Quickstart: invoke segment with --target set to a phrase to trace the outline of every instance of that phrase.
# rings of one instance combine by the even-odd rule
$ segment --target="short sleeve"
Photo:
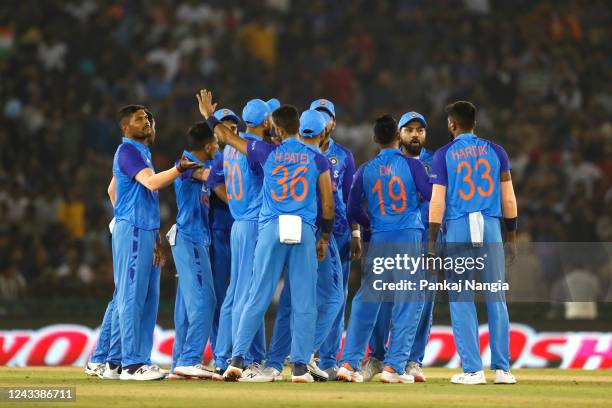
[[[511,170],[511,165],[507,153],[503,147],[494,143],[490,143],[496,153],[499,159],[500,163],[500,172],[507,172]]]
[[[133,178],[143,169],[148,167],[138,149],[133,145],[128,143],[124,143],[120,148],[118,155],[118,164],[120,171],[127,175],[128,177]]]
[[[448,184],[448,180],[446,161],[446,155],[447,149],[443,148],[435,152],[432,162],[429,176],[431,184],[437,184],[446,186]]]
[[[324,156],[318,153],[315,153],[315,159],[314,157],[315,164],[320,174],[330,169],[330,163],[328,159]]]
[[[254,163],[260,164],[262,167],[270,154],[276,147],[275,145],[272,145],[262,141],[249,139],[247,142],[247,157],[249,164]]]

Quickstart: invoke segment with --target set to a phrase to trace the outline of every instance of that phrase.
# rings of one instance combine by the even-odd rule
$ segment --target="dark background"
[[[4,328],[31,327],[53,322],[81,322],[95,327],[101,320],[105,304],[112,294],[112,267],[108,223],[113,213],[105,191],[111,176],[112,155],[121,138],[114,114],[125,103],[141,103],[151,108],[157,119],[158,141],[152,152],[157,169],[167,168],[183,149],[185,131],[198,117],[194,94],[199,87],[209,87],[220,104],[240,114],[248,98],[276,98],[304,110],[311,100],[325,96],[336,104],[338,127],[333,137],[353,151],[358,166],[376,152],[371,139],[371,124],[377,115],[415,110],[427,116],[429,137],[446,137],[445,103],[466,98],[479,107],[477,134],[503,145],[510,154],[519,206],[521,241],[612,242],[612,27],[610,3],[604,0],[583,1],[473,0],[429,1],[300,0],[236,1],[122,1],[5,1],[0,6],[0,325]],[[567,327],[563,305],[510,305],[512,320],[543,322],[546,318],[558,329]],[[159,323],[170,328],[175,286],[172,259],[163,273]],[[610,263],[573,266],[597,289],[610,287]],[[532,266],[544,274],[551,287],[562,281],[568,272],[545,256],[532,258]],[[162,233],[174,222],[175,204],[171,187],[162,192]],[[599,303],[599,322],[570,323],[588,328],[610,325],[610,304]],[[436,323],[448,320],[445,304],[436,311]],[[351,283],[351,293],[359,283],[356,266]]]

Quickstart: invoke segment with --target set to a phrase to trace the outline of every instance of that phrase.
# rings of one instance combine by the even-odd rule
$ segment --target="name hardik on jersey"
[[[349,199],[349,214],[353,215],[356,221],[363,225],[370,224],[373,232],[392,231],[410,228],[424,229],[419,208],[419,193],[423,199],[429,200],[431,196],[431,188],[424,167],[418,160],[405,157],[399,149],[388,149],[382,150],[375,158],[361,166],[355,174],[354,180]],[[369,217],[365,216],[361,206],[364,200],[367,204]]]
[[[262,205],[259,217],[259,226],[260,230],[268,222],[284,214],[299,215],[305,223],[315,227],[317,212],[317,186],[319,175],[329,169],[329,162],[324,156],[314,151],[303,144],[296,138],[287,138],[279,145],[273,145],[257,140],[249,140],[247,146],[248,158],[249,162],[262,165],[264,176],[262,196]]]
[[[434,156],[430,177],[432,183],[446,186],[446,200],[445,219],[455,219],[463,217],[472,212],[482,212],[485,216],[496,217],[502,217],[500,187],[501,189],[500,173],[510,171],[510,163],[506,152],[502,147],[485,139],[481,139],[472,133],[466,133],[458,136],[451,142],[437,151]]]

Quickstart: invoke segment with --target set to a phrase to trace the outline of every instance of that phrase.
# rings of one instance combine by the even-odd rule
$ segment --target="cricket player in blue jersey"
[[[230,241],[231,229],[234,221],[228,206],[226,192],[224,183],[215,183],[220,177],[223,181],[223,146],[220,145],[218,150],[211,163],[211,168],[217,168],[217,174],[212,174],[207,181],[208,187],[215,193],[210,195],[210,211],[209,216],[211,232],[211,243],[210,247],[211,263],[215,293],[217,301],[213,323],[213,328],[210,340],[211,349],[214,350],[218,333],[220,311],[230,282],[231,270],[231,254]],[[215,111],[215,117],[237,134],[240,118],[231,110],[223,108]]]
[[[115,186],[115,224],[112,237],[113,251],[113,264],[117,293],[111,328],[111,341],[106,370],[124,380],[154,380],[164,378],[164,374],[148,364],[151,351],[153,326],[150,321],[156,317],[159,294],[159,274],[152,274],[155,248],[159,240],[159,211],[158,190],[171,184],[182,172],[201,166],[183,157],[179,164],[168,170],[155,174],[151,160],[151,153],[146,143],[153,130],[143,106],[129,105],[119,110],[119,122],[124,134],[123,142],[118,148],[114,158],[111,186]]]
[[[367,259],[374,259],[373,254],[392,258],[397,256],[396,251],[400,250],[409,257],[420,257],[423,225],[419,208],[419,195],[426,200],[430,199],[431,187],[423,165],[417,160],[405,157],[399,149],[399,134],[396,121],[389,114],[376,119],[374,130],[374,141],[382,148],[377,156],[359,168],[355,175],[349,198],[349,217],[366,228],[371,228],[372,234]],[[349,382],[362,382],[363,378],[359,371],[369,339],[375,326],[383,297],[367,301],[367,292],[372,290],[365,278],[352,303],[351,315],[337,379]],[[413,383],[415,378],[405,372],[407,362],[423,307],[423,303],[418,293],[409,301],[395,301],[392,311],[392,324],[388,349],[385,358],[381,381],[389,383]],[[418,267],[413,274],[417,280],[424,273]],[[368,209],[367,215],[361,207],[365,202]],[[373,265],[366,265],[367,272]]]
[[[430,175],[433,188],[430,206],[428,255],[434,260],[436,255],[436,242],[441,223],[445,224],[445,257],[486,257],[484,267],[479,273],[481,282],[497,282],[505,279],[504,258],[500,221],[503,215],[506,231],[506,240],[510,260],[516,253],[517,206],[510,173],[510,163],[506,152],[502,147],[475,135],[476,109],[470,102],[459,101],[447,106],[448,128],[454,140],[435,152]],[[464,372],[451,377],[451,382],[458,384],[486,384],[479,347],[478,319],[473,299],[473,292],[466,288],[460,295],[449,293],[452,326],[457,350],[462,362]],[[494,295],[485,294],[490,337],[491,359],[491,369],[495,369],[495,384],[513,384],[517,381],[509,371],[509,319],[504,297],[502,292]],[[473,270],[464,271],[446,270],[446,279],[451,283],[474,278]]]
[[[214,349],[216,372],[215,380],[219,378],[227,367],[233,347],[233,337],[237,332],[241,314],[247,300],[252,279],[254,254],[258,235],[258,219],[262,201],[261,193],[263,175],[260,163],[249,161],[245,155],[231,145],[226,145],[223,152],[223,178],[217,178],[216,184],[224,183],[229,207],[234,220],[231,235],[231,277],[225,300],[221,308],[218,338]],[[262,140],[270,126],[269,119],[270,111],[268,105],[262,99],[253,99],[246,104],[242,113],[242,117],[247,126],[246,132],[237,136],[246,140]],[[264,320],[260,319],[260,326],[246,359],[247,364],[255,363],[253,367],[249,367],[249,371],[258,372],[258,366],[265,356],[265,331]],[[218,174],[218,168],[214,167],[213,172]]]
[[[423,164],[428,174],[434,154],[425,147],[427,123],[424,116],[417,112],[406,112],[400,119],[398,125],[400,136],[400,148],[405,156],[417,159]],[[384,302],[380,309],[377,323],[369,343],[371,351],[369,358],[365,361],[362,370],[364,381],[369,381],[375,375],[382,372],[383,368],[382,359],[385,353],[391,321],[392,302]],[[421,368],[432,322],[434,300],[432,295],[431,299],[426,299],[410,354],[407,369],[407,373],[415,378],[416,382],[426,382],[426,377]],[[419,206],[423,223],[425,228],[423,232],[423,242],[428,243],[428,223],[429,201],[421,200]]]
[[[112,298],[107,306],[100,329],[97,343],[92,355],[85,368],[86,375],[97,376],[103,379],[119,379],[120,373],[118,367],[114,370],[106,370],[106,363],[111,345],[112,321],[115,310],[117,291],[116,286]],[[141,344],[145,350],[151,349],[153,342],[153,333],[156,321],[156,314],[150,314],[146,319],[146,323],[143,327],[146,338]],[[156,135],[155,119],[150,111],[145,109],[145,111],[151,127],[151,132],[144,142],[149,148],[154,144]],[[164,262],[160,251],[154,251],[154,257],[153,268],[151,273],[153,277],[158,276],[161,271],[161,267]],[[114,177],[112,177],[107,191],[112,205],[114,208],[116,199],[116,182]],[[156,369],[165,375],[167,371],[162,369],[156,365],[151,365],[150,358],[147,363],[151,368]],[[112,236],[115,223],[114,217],[109,224],[109,229]],[[156,295],[151,294],[150,299],[155,299]],[[121,341],[117,337],[114,341]],[[118,336],[118,330],[114,333]]]
[[[257,140],[248,140],[238,137],[212,116],[215,105],[209,91],[203,90],[197,95],[200,110],[219,139],[235,148],[247,157],[250,163],[259,163],[263,171],[262,202],[259,218],[259,231],[255,254],[253,276],[248,299],[244,307],[234,342],[231,362],[224,374],[224,380],[235,381],[241,377],[245,358],[271,301],[283,269],[289,285],[299,291],[299,302],[292,302],[292,341],[290,354],[293,365],[292,382],[314,382],[306,367],[313,351],[317,312],[316,289],[317,275],[317,261],[325,258],[333,225],[333,196],[328,160],[300,142],[297,137],[300,124],[297,109],[286,104],[274,110],[272,118],[275,133],[284,141],[279,145],[273,145]],[[317,187],[320,195],[322,209],[321,238],[317,241],[315,235],[315,225],[317,213]]]
[[[351,260],[359,259],[361,255],[361,235],[358,224],[349,225],[346,207],[355,169],[353,154],[349,150],[332,139],[331,135],[336,126],[336,115],[334,103],[326,99],[318,99],[311,103],[310,108],[321,112],[326,120],[327,124],[320,146],[322,154],[329,159],[332,166],[331,172],[333,184],[335,184],[341,200],[335,202],[335,220],[333,233],[339,248],[343,275],[344,300],[343,305],[336,318],[329,336],[322,345],[320,351],[320,368],[326,371],[330,379],[334,379],[337,371],[337,363],[336,359],[341,347],[342,339],[345,323],[345,304],[348,293],[348,284]]]
[[[216,302],[209,252],[211,240],[211,232],[209,224],[210,190],[205,183],[209,173],[209,168],[205,168],[205,163],[210,162],[218,150],[218,144],[211,130],[205,122],[200,122],[189,128],[187,135],[188,150],[184,151],[182,156],[204,167],[183,172],[174,182],[178,210],[175,224],[167,234],[178,275],[174,317],[175,325],[175,336],[172,359],[171,378],[211,378],[212,372],[201,364],[203,351],[211,332]]]
[[[315,333],[313,356],[307,366],[309,372],[315,381],[328,381],[328,374],[319,368],[315,360],[314,355],[328,336],[339,312],[344,302],[344,293],[342,281],[342,273],[339,252],[333,233],[330,237],[329,249],[325,258],[318,263],[317,286],[317,322]],[[284,362],[290,352],[292,335],[290,329],[292,293],[289,284],[285,284],[281,295],[276,317],[273,334],[266,360],[266,367],[256,374],[252,376],[243,375],[240,381],[253,382],[270,382],[282,379],[282,373]],[[307,110],[301,114],[299,133],[301,142],[318,152],[320,143],[324,135],[327,119],[319,112],[315,110]],[[332,183],[335,209],[341,199],[338,191]],[[319,212],[317,220],[317,237],[321,236],[320,220],[321,216]],[[292,301],[299,301],[299,289],[293,289],[296,296]]]

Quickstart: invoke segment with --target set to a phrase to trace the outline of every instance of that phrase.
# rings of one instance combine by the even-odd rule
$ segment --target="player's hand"
[[[516,233],[514,232],[512,233],[507,233],[506,237],[506,241],[504,244],[505,259],[505,263],[507,267],[511,266],[514,262],[518,253],[516,241]]]
[[[442,264],[442,263],[439,256],[434,252],[436,251],[429,251],[425,257],[425,270],[433,274],[437,274],[439,271],[437,267],[437,266]]]
[[[203,164],[197,163],[189,160],[186,156],[182,156],[181,159],[177,165],[175,166],[179,173],[182,173],[187,170],[194,169],[198,169],[203,167]]]
[[[213,115],[216,109],[217,103],[212,103],[212,93],[206,89],[202,89],[196,95],[197,101],[198,99],[199,110],[202,116],[206,119]]]
[[[360,259],[362,255],[362,247],[361,238],[359,237],[352,237],[351,241],[350,254],[350,259],[351,261],[355,261]]]
[[[166,262],[165,257],[162,250],[160,241],[157,241],[154,247],[153,258],[153,264],[158,267],[162,268],[164,267]]]
[[[329,245],[329,238],[327,237],[322,236],[317,242],[316,244],[317,258],[318,261],[322,261],[326,256]]]

